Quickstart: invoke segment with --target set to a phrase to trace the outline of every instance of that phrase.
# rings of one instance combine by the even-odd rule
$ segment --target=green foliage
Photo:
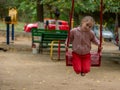
[[[0,3],[0,8],[4,8],[2,9],[7,11],[5,12],[7,12],[8,8],[11,7],[16,7],[18,10],[19,20],[25,21],[27,22],[31,22],[36,20],[36,14],[37,16],[36,7],[36,1],[38,0],[6,0],[7,3],[1,4]],[[54,11],[56,7],[59,8],[59,9],[61,13],[60,18],[63,19],[67,20],[69,19],[69,15],[71,8],[72,4],[72,0],[39,0],[41,1],[40,3],[44,5],[44,16],[47,17],[53,17],[54,19]],[[74,16],[77,16],[78,20],[81,20],[78,18],[82,17],[79,15],[82,13],[90,13],[90,14],[95,12],[99,12],[100,10],[100,0],[73,0],[75,1],[74,8]],[[120,1],[118,0],[103,0],[104,6],[104,13],[108,12],[113,13],[118,13],[119,15],[120,11]],[[7,14],[8,13],[3,12],[3,13]]]
[[[22,15],[22,18],[20,18],[27,22],[29,22],[34,21],[34,20],[36,16],[36,3],[31,1],[27,1],[29,0],[25,1],[22,1],[20,4],[18,9],[20,13],[19,13],[21,17]],[[27,19],[27,20],[26,21],[26,19]]]
[[[104,6],[104,12],[106,12],[119,13],[120,11],[120,1],[118,0],[119,1],[115,0],[104,0],[104,4],[105,8]]]
[[[83,14],[86,13],[91,15],[92,13],[96,12],[100,12],[100,4],[101,0],[74,0],[74,17],[77,23],[79,24],[80,18],[81,20],[81,15],[79,14]],[[42,3],[45,5],[43,6],[47,6],[49,4],[52,8],[50,9],[54,9],[56,7],[60,9],[62,16],[61,18],[64,19],[66,18],[67,21],[68,19],[72,4],[72,0],[55,0],[57,1],[53,0],[42,0],[41,4]],[[103,13],[109,12],[112,13],[119,13],[120,11],[120,1],[118,0],[103,0]],[[98,18],[99,18],[99,16],[95,16]],[[49,13],[49,10],[48,11]]]
[[[89,12],[93,12],[101,10],[100,9],[100,0],[74,0],[75,2],[75,12],[79,12],[77,13],[81,12],[85,12],[83,13]],[[72,0],[71,1],[67,0],[55,0],[57,1],[51,0],[42,0],[41,4],[42,2],[44,5],[49,4],[52,6],[60,8],[67,10],[70,10],[71,9],[72,1]],[[115,13],[116,12],[120,12],[120,1],[118,0],[103,0],[104,8],[104,12],[111,12]]]

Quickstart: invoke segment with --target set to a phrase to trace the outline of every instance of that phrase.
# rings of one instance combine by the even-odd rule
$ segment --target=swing
[[[98,52],[92,52],[90,53],[91,55],[91,66],[100,66],[101,62],[101,54]],[[72,66],[72,51],[67,51],[66,54],[66,66]]]
[[[91,66],[100,66],[101,64],[101,50],[98,49],[98,51],[89,53],[91,54]],[[68,51],[68,49],[66,49],[66,66],[72,66],[72,51]],[[100,48],[102,44],[102,5],[103,1],[101,0],[101,5],[100,18]],[[74,4],[74,0],[72,0],[72,7],[70,15],[70,28],[68,32],[68,36],[67,45],[69,48],[69,39],[71,26],[71,22],[73,13]]]

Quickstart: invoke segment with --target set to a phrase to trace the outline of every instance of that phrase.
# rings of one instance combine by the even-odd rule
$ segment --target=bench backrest
[[[67,37],[67,33],[61,33],[63,34],[59,33],[54,33],[50,32],[48,33],[43,33],[42,36],[42,41],[47,41],[60,40],[65,40]]]
[[[41,33],[48,33],[46,32],[50,33],[48,32],[57,33],[68,33],[68,30],[54,30],[42,29],[32,28],[32,34],[35,35],[39,35],[39,33],[43,32]],[[37,32],[38,34],[36,34]]]
[[[68,31],[64,30],[53,30],[41,29],[33,28],[32,31],[32,37],[37,36],[41,36],[42,38],[42,42],[47,41],[60,40],[65,40],[67,37]]]

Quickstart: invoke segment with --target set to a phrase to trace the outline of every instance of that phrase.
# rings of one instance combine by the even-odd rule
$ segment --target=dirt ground
[[[71,66],[66,66],[65,64],[65,60],[56,61],[52,61],[49,56],[49,52],[44,54],[33,54],[31,48],[31,39],[29,38],[24,38],[20,37],[15,39],[14,42],[10,42],[10,45],[6,45],[5,41],[6,42],[4,37],[0,37],[0,46],[8,49],[8,51],[6,52],[0,51],[0,90],[120,90],[120,62],[119,64],[120,56],[120,52],[116,46],[111,43],[103,43],[103,51],[101,67],[91,67],[91,72],[90,72],[84,77],[80,76],[82,75],[75,74]]]

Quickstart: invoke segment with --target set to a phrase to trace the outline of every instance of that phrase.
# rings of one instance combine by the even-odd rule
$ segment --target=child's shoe
[[[85,76],[85,73],[81,72],[81,76]]]

